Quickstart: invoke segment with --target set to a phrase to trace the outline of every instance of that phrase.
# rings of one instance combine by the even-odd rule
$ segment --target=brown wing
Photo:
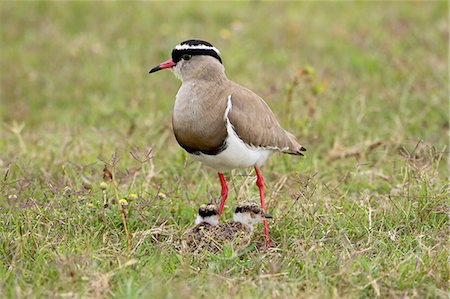
[[[305,150],[296,140],[292,134],[286,131],[281,127],[273,113],[265,102],[257,95],[250,90],[233,82],[231,97],[232,108],[228,116],[230,121],[239,137],[246,143],[256,147],[268,148],[295,155],[303,155],[301,152]]]

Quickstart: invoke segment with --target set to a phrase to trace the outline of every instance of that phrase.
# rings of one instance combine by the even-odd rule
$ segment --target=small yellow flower
[[[167,198],[166,194],[161,192],[160,191],[157,195],[158,197],[163,199]]]
[[[101,187],[99,188],[103,190],[107,189],[108,185],[106,182],[101,182],[99,186]]]
[[[138,198],[138,195],[135,193],[131,193],[133,194],[129,194],[128,197],[129,200],[134,200]]]
[[[127,206],[128,205],[128,201],[124,198],[121,198],[123,199],[119,199],[121,200],[119,201],[122,206]]]

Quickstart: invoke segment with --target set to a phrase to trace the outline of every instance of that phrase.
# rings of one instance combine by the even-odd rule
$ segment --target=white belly
[[[233,129],[233,133],[227,139],[227,148],[217,155],[207,155],[203,154],[195,155],[191,154],[192,157],[202,162],[202,163],[219,171],[225,171],[240,168],[246,168],[252,166],[261,166],[265,161],[274,151],[269,149],[257,148],[251,147],[245,144],[236,134]]]

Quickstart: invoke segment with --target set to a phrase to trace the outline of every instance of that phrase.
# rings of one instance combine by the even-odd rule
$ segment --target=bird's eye
[[[180,57],[184,60],[190,60],[192,56],[188,54],[184,54]]]

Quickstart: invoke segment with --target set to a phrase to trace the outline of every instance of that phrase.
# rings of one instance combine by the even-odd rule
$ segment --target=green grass
[[[1,2],[1,22],[0,189],[0,293],[7,298],[113,297],[117,298],[206,298],[343,298],[386,297],[446,298],[448,291],[448,168],[449,97],[448,88],[448,2],[311,3],[307,2],[275,3],[210,3],[168,2],[97,3]],[[189,158],[177,145],[171,130],[171,110],[179,83],[168,71],[148,76],[148,70],[168,57],[173,46],[183,40],[195,37],[208,40],[221,50],[228,77],[256,91],[269,103],[285,128],[295,133],[308,150],[305,158],[275,155],[265,165],[268,210],[276,217],[269,227],[274,247],[269,251],[251,250],[237,257],[229,249],[219,254],[203,256],[181,255],[177,243],[185,230],[191,226],[199,204],[218,198],[219,183],[215,173]],[[111,164],[113,154],[120,198],[136,192],[140,197],[126,206],[128,230],[133,234],[131,250],[127,250],[127,240],[111,183],[104,193],[100,188],[104,163]],[[225,217],[229,218],[237,200],[258,198],[252,172],[236,171],[227,175],[231,189]],[[151,147],[151,160],[139,163],[129,152],[143,159]],[[104,194],[111,204],[103,209]]]

